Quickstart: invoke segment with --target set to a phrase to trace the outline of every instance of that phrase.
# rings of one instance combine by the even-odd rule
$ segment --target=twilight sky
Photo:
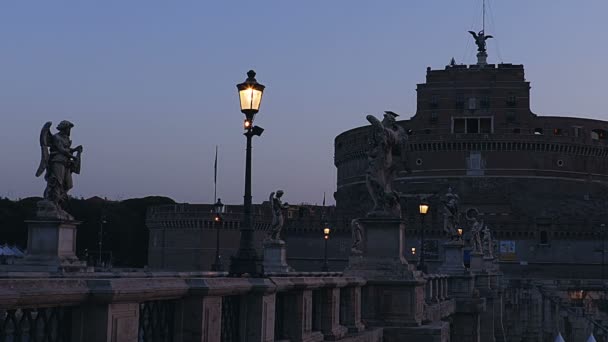
[[[285,189],[284,200],[290,203],[321,203],[324,191],[332,204],[336,173],[333,164],[333,138],[348,129],[366,124],[364,116],[392,109],[407,119],[415,113],[415,87],[424,81],[426,67],[443,68],[453,56],[458,63],[475,63],[475,47],[467,31],[481,29],[481,0],[383,1],[355,0],[166,1],[154,0],[54,1],[1,0],[0,9],[0,195],[12,198],[41,195],[45,180],[33,176],[39,162],[38,134],[45,121],[53,121],[53,129],[62,118],[74,122],[73,142],[84,146],[82,175],[76,175],[72,195],[88,197],[96,195],[117,199],[163,194],[181,202],[211,202],[213,198],[213,163],[215,144],[219,145],[219,195],[225,203],[241,203],[243,194],[245,146],[235,84],[244,81],[248,69],[256,69],[258,81],[267,87],[256,124],[266,129],[262,136],[253,139],[253,201],[258,204],[277,188]],[[541,115],[580,116],[608,120],[606,105],[608,6],[607,0],[513,0],[505,1],[491,0],[485,30],[497,38],[488,41],[489,62],[524,63],[531,86],[532,110]]]

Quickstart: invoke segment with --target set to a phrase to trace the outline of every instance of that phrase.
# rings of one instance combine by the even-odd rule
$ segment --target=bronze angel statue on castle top
[[[46,171],[44,178],[47,184],[44,194],[44,200],[39,205],[38,215],[49,216],[60,219],[74,219],[63,210],[64,205],[68,198],[68,192],[73,186],[72,173],[80,174],[82,146],[71,147],[72,142],[70,139],[71,128],[75,126],[70,122],[65,120],[60,122],[56,128],[59,132],[53,135],[50,130],[52,123],[50,122],[45,123],[40,134],[41,158],[40,164],[36,173],[36,177],[39,177],[42,173]]]
[[[476,44],[478,48],[478,52],[482,53],[486,51],[486,40],[494,37],[490,35],[485,35],[484,29],[478,32],[480,33],[476,33],[473,31],[467,31],[474,37],[475,41],[475,45]]]

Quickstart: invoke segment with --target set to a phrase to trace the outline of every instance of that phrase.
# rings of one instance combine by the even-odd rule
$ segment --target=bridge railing
[[[97,341],[120,340],[148,342],[224,341],[339,340],[349,333],[361,332],[364,328],[361,319],[361,287],[366,284],[362,278],[325,274],[290,276],[271,276],[267,278],[232,278],[213,274],[169,273],[142,273],[135,276],[131,274],[76,274],[62,277],[28,274],[11,278],[0,278],[0,341]]]

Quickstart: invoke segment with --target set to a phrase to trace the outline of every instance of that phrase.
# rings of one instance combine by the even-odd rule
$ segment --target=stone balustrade
[[[128,272],[124,273],[79,273],[58,275],[27,273],[0,274],[0,336],[9,336],[16,340],[22,336],[48,336],[50,340],[73,341],[165,341],[169,342],[212,341],[333,341],[382,341],[382,329],[365,329],[361,321],[361,288],[366,282],[361,278],[328,273],[270,276],[266,278],[231,278],[219,273],[203,272]]]
[[[425,274],[426,283],[425,286],[425,297],[424,322],[434,322],[445,318],[453,314],[455,308],[453,299],[449,298],[448,294],[449,292],[448,284],[449,276],[444,274]]]

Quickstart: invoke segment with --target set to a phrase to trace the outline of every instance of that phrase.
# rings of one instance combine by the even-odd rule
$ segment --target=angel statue
[[[50,122],[45,123],[40,133],[41,159],[36,175],[36,178],[46,171],[44,178],[47,184],[44,194],[44,200],[38,204],[38,215],[51,216],[55,218],[68,220],[73,219],[70,215],[63,210],[64,205],[68,198],[68,192],[73,186],[72,173],[80,174],[81,156],[83,149],[81,145],[71,149],[70,131],[74,125],[70,122],[65,120],[60,122],[56,128],[59,132],[53,135],[50,130],[52,123]]]
[[[366,185],[374,203],[374,207],[368,214],[368,216],[378,216],[401,217],[401,210],[399,200],[399,194],[393,190],[393,181],[397,173],[402,169],[409,173],[407,154],[407,148],[408,136],[403,127],[397,125],[396,118],[398,114],[387,110],[382,121],[371,115],[367,115],[366,118],[372,125],[372,133],[368,143],[372,146],[368,153],[368,167],[366,173]],[[402,166],[395,165],[393,158],[393,152],[399,153],[401,158]]]
[[[483,254],[485,258],[493,258],[493,243],[491,235],[491,232],[488,226],[486,225],[483,230]]]
[[[468,31],[474,38],[475,39],[475,43],[478,47],[478,52],[485,52],[486,50],[486,43],[485,41],[490,38],[494,37],[490,35],[485,35],[483,30],[482,30],[478,32],[480,33],[476,33],[473,31]]]
[[[362,253],[361,246],[363,239],[363,235],[362,228],[358,219],[354,219],[351,221],[352,235],[352,240],[351,253],[354,254],[360,254]]]
[[[480,223],[475,216],[472,220],[471,232],[471,236],[472,252],[475,253],[481,254],[483,252],[483,248],[481,240],[481,234],[484,224],[483,219]]]
[[[453,192],[452,188],[450,186],[447,193],[441,201],[444,207],[444,231],[449,235],[451,240],[460,240],[460,236],[457,231],[460,221],[460,215],[458,207],[459,200],[459,196]]]
[[[289,207],[288,203],[282,204],[281,198],[283,194],[283,190],[277,190],[275,197],[275,192],[270,192],[269,200],[271,205],[272,213],[271,231],[269,235],[269,240],[281,240],[280,236],[284,223],[283,209],[287,209]]]

